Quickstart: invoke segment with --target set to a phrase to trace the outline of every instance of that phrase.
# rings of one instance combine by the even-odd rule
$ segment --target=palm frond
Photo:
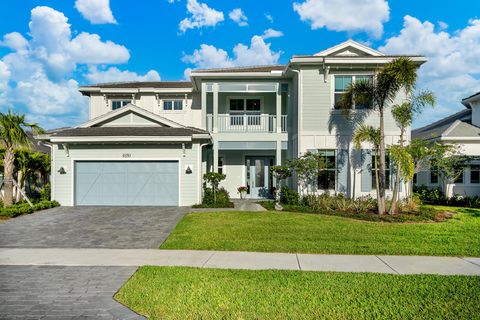
[[[373,126],[369,125],[361,124],[355,131],[353,135],[353,139],[354,147],[357,149],[361,149],[361,145],[363,142],[367,142],[373,144],[377,150],[380,143],[380,129],[378,128],[374,128]]]

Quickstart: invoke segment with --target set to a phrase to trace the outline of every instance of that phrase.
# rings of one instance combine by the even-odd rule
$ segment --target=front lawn
[[[463,276],[403,275],[368,274],[362,273],[332,273],[268,270],[260,271],[206,269],[175,267],[141,267],[121,289],[114,298],[135,311],[152,319],[478,319],[480,312],[478,301],[480,294],[480,278]]]
[[[366,254],[411,255],[470,256],[480,256],[480,209],[456,208],[443,208],[459,212],[447,221],[436,223],[403,223],[369,222],[334,216],[283,212],[233,212],[191,213],[184,217],[161,247],[163,249],[225,250],[240,251],[282,252],[336,254]]]

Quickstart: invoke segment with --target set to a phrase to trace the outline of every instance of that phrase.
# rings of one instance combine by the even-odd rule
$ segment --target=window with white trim
[[[376,173],[379,169],[378,170],[378,165],[379,157],[377,157],[377,153],[374,151],[372,151],[371,170],[372,191],[373,190],[375,190],[377,185],[376,178]],[[386,190],[390,190],[391,170],[391,165],[390,158],[388,150],[386,150],[385,159],[385,188]]]
[[[163,100],[163,110],[168,111],[178,111],[183,110],[183,100],[179,100]]]
[[[132,102],[130,101],[132,100],[123,100],[119,99],[117,100],[111,100],[111,104],[112,110],[115,110],[125,106],[126,105]]]
[[[342,96],[351,84],[352,82],[361,81],[373,81],[373,75],[335,75],[334,78],[335,79],[334,84],[334,109],[341,109],[339,104]],[[371,108],[371,104],[366,106],[362,105],[354,105],[354,109],[359,109],[357,110]]]
[[[430,184],[438,184],[439,182],[439,171],[437,166],[433,163],[431,163],[430,166]]]

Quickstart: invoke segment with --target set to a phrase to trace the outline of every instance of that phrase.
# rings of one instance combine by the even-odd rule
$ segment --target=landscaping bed
[[[178,267],[141,267],[116,295],[116,299],[136,312],[153,319],[478,319],[480,308],[478,301],[480,294],[480,277],[420,275],[397,275],[354,273],[313,272],[269,270],[261,271],[205,269]]]
[[[0,211],[0,219],[4,220],[10,218],[16,217],[25,214],[30,214],[37,211],[52,208],[61,205],[56,201],[43,200],[33,204],[33,207],[27,203],[23,203],[17,204],[4,208],[2,204]]]
[[[185,216],[162,245],[163,249],[219,250],[332,254],[367,254],[412,255],[461,256],[480,256],[480,209],[456,208],[447,208],[457,213],[453,217],[441,223],[401,223],[365,221],[330,215],[286,212],[241,212],[235,211],[191,213]],[[436,207],[437,210],[447,210],[442,207]]]

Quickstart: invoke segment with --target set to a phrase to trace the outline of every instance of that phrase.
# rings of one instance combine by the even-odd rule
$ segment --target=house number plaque
[[[121,156],[124,158],[131,158],[131,154],[129,153],[125,153]]]

